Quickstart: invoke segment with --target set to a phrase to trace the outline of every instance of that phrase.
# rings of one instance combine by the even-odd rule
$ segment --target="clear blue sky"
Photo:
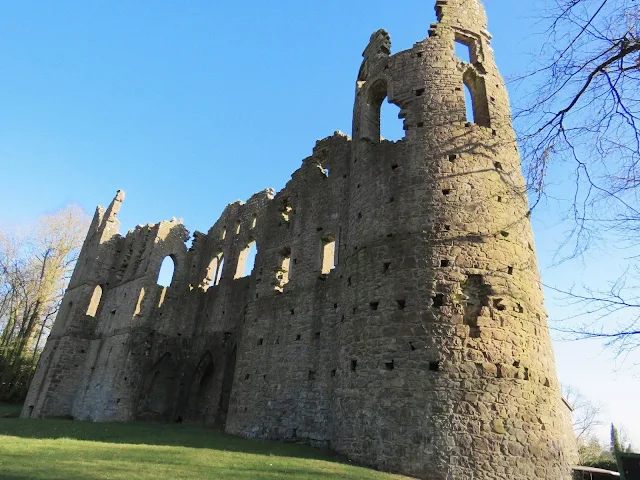
[[[18,225],[74,202],[92,214],[96,204],[107,205],[118,188],[128,193],[120,217],[124,231],[140,223],[155,222],[173,217],[183,218],[188,229],[207,231],[227,204],[270,186],[280,190],[318,140],[339,130],[350,134],[354,89],[362,52],[372,32],[383,26],[391,33],[394,53],[426,37],[436,0],[371,1],[339,1],[213,2],[204,0],[151,2],[68,0],[64,2],[25,1],[4,3],[0,11],[0,158],[3,192],[0,198],[0,223]],[[626,424],[640,448],[640,421],[633,399],[640,398],[640,380],[631,358],[621,365],[595,343],[555,343],[560,378],[607,407],[603,420]],[[524,72],[542,38],[535,11],[550,1],[486,0],[497,61],[506,78]],[[585,278],[612,279],[624,265],[621,252],[595,253],[582,260],[553,267],[553,255],[567,226],[558,222],[557,205],[544,204],[533,218],[543,282],[566,287]],[[553,319],[567,314],[550,292],[546,304]],[[383,136],[397,138],[401,123],[385,117]]]

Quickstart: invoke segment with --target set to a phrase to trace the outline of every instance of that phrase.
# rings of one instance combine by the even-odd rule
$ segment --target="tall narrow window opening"
[[[471,67],[466,69],[463,75],[463,82],[466,88],[468,97],[466,104],[467,112],[471,106],[473,122],[481,126],[490,127],[490,121],[489,108],[485,83],[484,78],[478,75],[474,68]]]
[[[220,263],[222,259],[222,253],[218,252],[212,259],[207,269],[203,283],[203,286],[206,288],[217,285],[219,281],[219,275],[221,272]]]
[[[252,272],[255,264],[255,259],[257,252],[256,242],[251,240],[251,243],[244,248],[241,252],[239,256],[236,271],[234,278],[241,278],[249,276]]]
[[[321,254],[320,265],[322,274],[327,274],[336,267],[336,262],[336,240],[335,235],[329,234],[321,239]]]
[[[473,98],[469,86],[465,84],[464,87],[465,105],[466,121],[469,123],[475,123],[475,120],[473,106]]]
[[[94,290],[87,310],[86,315],[93,317],[95,317],[98,309],[103,291],[101,286],[97,285]]]
[[[218,263],[215,278],[215,285],[218,285],[220,282],[222,277],[224,265],[224,257],[221,253]]]
[[[163,259],[159,272],[157,280],[157,284],[163,287],[169,287],[173,280],[175,267],[175,263],[173,258],[170,254]]]

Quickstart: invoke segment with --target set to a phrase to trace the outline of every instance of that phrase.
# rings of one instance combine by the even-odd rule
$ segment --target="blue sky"
[[[350,134],[354,89],[362,52],[372,32],[382,27],[390,32],[395,53],[426,37],[436,0],[371,1],[341,1],[303,2],[291,0],[241,2],[183,1],[145,2],[68,0],[64,2],[25,1],[5,3],[0,11],[0,158],[4,194],[0,198],[0,223],[18,225],[74,202],[91,213],[97,204],[107,205],[118,188],[128,193],[120,216],[123,232],[139,223],[155,222],[173,217],[183,218],[188,229],[207,231],[228,203],[269,187],[280,189],[311,152],[315,141],[339,130]],[[559,377],[607,407],[602,420],[625,423],[640,448],[640,422],[632,400],[640,397],[640,367],[631,368],[638,357],[622,362],[595,342],[555,342]],[[541,272],[545,283],[567,287],[591,277],[601,282],[615,278],[624,265],[624,255],[615,249],[599,250],[580,260],[553,266],[556,249],[568,226],[560,220],[557,203],[544,203],[533,216]],[[536,14],[549,0],[530,1],[486,0],[495,54],[504,77],[525,73],[542,37]],[[397,139],[401,126],[390,106],[383,120],[383,136]],[[552,319],[567,316],[567,309],[548,291],[546,304]]]

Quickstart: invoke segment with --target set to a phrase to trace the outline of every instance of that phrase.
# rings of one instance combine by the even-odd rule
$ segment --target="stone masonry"
[[[569,479],[570,443],[556,375],[529,218],[529,211],[505,85],[494,63],[484,9],[478,0],[437,0],[437,22],[430,26],[427,38],[392,56],[390,37],[384,30],[373,33],[357,78],[352,139],[339,132],[319,142],[282,191],[264,190],[244,202],[231,203],[207,234],[196,232],[189,250],[184,243],[191,237],[181,222],[175,220],[140,226],[121,237],[116,216],[125,195],[120,191],[107,209],[98,208],[25,403],[22,417],[66,417],[95,421],[163,420],[207,424],[244,437],[298,441],[328,447],[364,465],[427,479]],[[380,139],[380,108],[385,99],[400,107],[406,136],[396,143]],[[167,256],[176,267],[169,288],[157,285],[159,268]],[[249,246],[255,242],[258,251],[252,274],[243,278]],[[455,41],[469,50],[470,64],[455,56]],[[472,98],[473,122],[466,118],[465,87]]]

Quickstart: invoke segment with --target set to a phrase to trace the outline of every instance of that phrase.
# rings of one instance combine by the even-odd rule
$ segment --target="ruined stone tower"
[[[357,78],[352,139],[339,133],[320,141],[281,192],[264,191],[243,202],[231,203],[207,234],[196,232],[187,251],[188,231],[177,221],[141,226],[120,237],[116,215],[124,196],[119,192],[109,209],[98,209],[24,406],[23,416],[66,416],[97,421],[153,419],[221,425],[227,432],[251,438],[287,439],[328,446],[356,461],[382,469],[432,479],[568,479],[567,439],[534,249],[527,203],[505,85],[495,66],[484,10],[478,0],[438,0],[436,6],[438,21],[430,27],[428,38],[393,56],[389,35],[381,29],[372,36]],[[406,136],[396,143],[380,139],[380,107],[385,98],[400,107]],[[168,255],[176,265],[173,280],[167,289],[156,284],[161,263]],[[249,247],[255,242],[258,252],[252,274],[242,277]],[[469,49],[470,64],[455,57],[455,41]],[[473,122],[466,121],[465,87],[472,98]]]

